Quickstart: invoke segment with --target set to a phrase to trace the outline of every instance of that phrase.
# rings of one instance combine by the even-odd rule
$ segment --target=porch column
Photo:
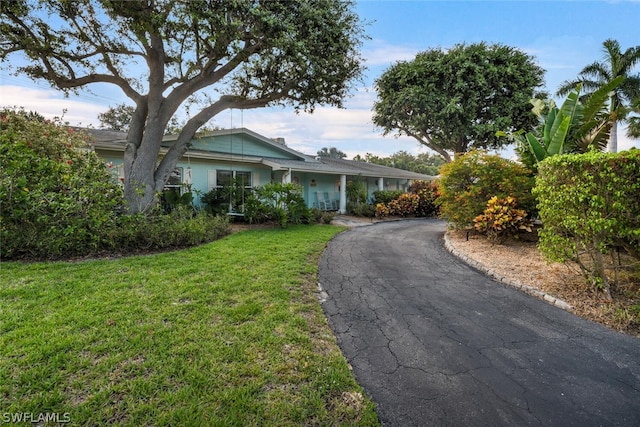
[[[380,177],[378,180],[378,190],[383,191],[384,189],[384,178]]]
[[[347,213],[346,208],[346,175],[341,175],[340,178],[340,191],[339,210],[339,214],[345,214]]]

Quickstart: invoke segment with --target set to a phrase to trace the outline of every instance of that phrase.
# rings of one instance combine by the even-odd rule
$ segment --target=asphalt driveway
[[[320,262],[319,281],[325,293],[323,307],[344,354],[350,363],[358,381],[377,404],[379,417],[385,426],[509,426],[533,425],[558,426],[640,426],[640,340],[614,332],[491,279],[449,254],[443,247],[444,222],[428,219],[381,223],[353,229],[339,235],[329,244]]]

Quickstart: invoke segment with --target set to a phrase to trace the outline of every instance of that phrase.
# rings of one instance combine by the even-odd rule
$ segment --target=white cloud
[[[382,40],[377,39],[371,41],[363,50],[363,55],[366,60],[366,64],[370,66],[383,65],[389,65],[399,61],[414,59],[419,50],[418,48],[406,45],[394,45]]]
[[[3,107],[22,107],[28,111],[34,111],[49,119],[63,116],[65,121],[72,125],[78,125],[87,126],[92,125],[95,127],[99,126],[98,114],[106,111],[108,107],[89,102],[81,101],[72,97],[66,98],[58,91],[51,89],[37,89],[18,86],[4,85],[0,87],[1,102]]]

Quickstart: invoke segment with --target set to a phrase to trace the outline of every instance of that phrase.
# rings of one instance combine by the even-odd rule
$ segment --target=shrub
[[[374,205],[367,204],[361,203],[363,204],[354,204],[350,202],[347,205],[347,211],[351,213],[352,215],[360,217],[368,217],[370,218],[375,216],[375,211],[376,209]]]
[[[346,195],[347,201],[356,205],[365,204],[368,198],[366,184],[362,177],[363,176],[358,175],[353,181],[349,181],[346,185],[345,191]]]
[[[534,181],[530,170],[512,161],[480,151],[472,151],[463,155],[458,156],[454,161],[441,167],[441,176],[438,182],[440,216],[449,222],[453,228],[462,229],[472,226],[474,218],[483,213],[487,203],[494,195],[499,198],[514,197],[518,202],[519,207],[530,213],[535,213],[535,200],[531,192]]]
[[[52,258],[89,253],[100,249],[104,244],[103,231],[114,226],[117,215],[123,210],[122,190],[112,179],[106,165],[90,149],[87,136],[68,127],[59,120],[49,121],[23,111],[3,110],[0,115],[0,204],[2,213],[0,231],[0,258],[32,257],[37,258]]]
[[[379,218],[381,218],[389,215],[390,211],[387,205],[383,203],[377,203],[376,206],[375,216]]]
[[[378,190],[373,192],[373,202],[376,206],[378,203],[387,204],[398,197],[405,192],[401,190]]]
[[[227,216],[214,216],[206,212],[201,212],[194,216],[192,208],[182,206],[174,208],[169,214],[153,214],[148,216],[143,214],[129,215],[122,215],[117,220],[117,226],[110,230],[107,236],[110,243],[109,250],[125,253],[140,250],[155,250],[191,246],[216,240],[230,233],[229,220]]]
[[[438,183],[431,181],[415,181],[408,187],[408,192],[418,195],[418,205],[414,214],[419,217],[427,217],[436,216],[439,212],[437,201],[439,196]]]
[[[306,202],[302,196],[300,186],[296,184],[269,183],[261,187],[254,188],[254,194],[245,201],[245,208],[244,217],[247,222],[254,223],[274,221],[285,227],[289,223],[297,224],[313,222],[313,216],[311,210],[306,206]]]
[[[419,205],[419,196],[415,194],[403,193],[398,198],[391,201],[387,206],[389,210],[389,215],[396,215],[404,217],[415,215]]]
[[[618,153],[600,153],[572,154],[549,157],[539,164],[539,170],[534,191],[539,201],[539,213],[544,226],[540,233],[540,249],[548,259],[556,261],[573,260],[579,265],[585,277],[594,285],[610,297],[609,283],[604,256],[615,247],[624,248],[634,259],[640,259],[640,173],[640,150],[632,150]]]
[[[527,218],[527,213],[522,209],[516,209],[516,200],[512,197],[508,197],[504,199],[500,199],[494,196],[487,202],[487,207],[482,215],[477,216],[474,220],[476,230],[487,235],[490,241],[500,242],[509,237],[514,237],[524,230],[530,232],[532,231],[532,224]]]

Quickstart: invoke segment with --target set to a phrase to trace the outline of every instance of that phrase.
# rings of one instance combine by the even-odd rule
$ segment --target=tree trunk
[[[617,127],[618,121],[614,120],[611,128],[610,135],[607,147],[607,151],[612,153],[616,153],[617,151]]]

